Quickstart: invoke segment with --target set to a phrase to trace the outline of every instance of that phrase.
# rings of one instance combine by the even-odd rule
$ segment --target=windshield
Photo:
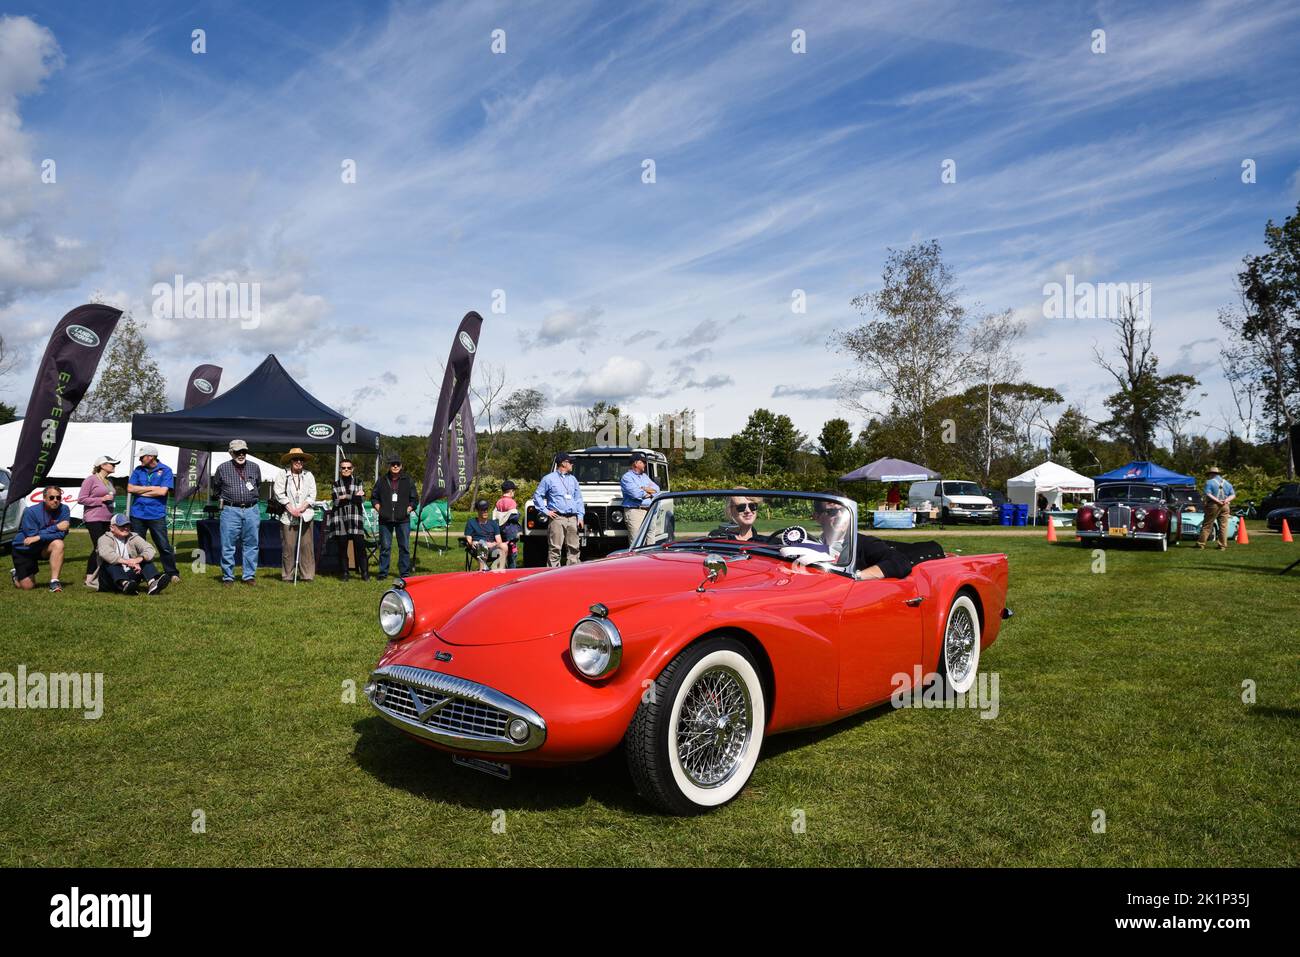
[[[848,500],[825,494],[733,490],[725,492],[669,493],[656,499],[642,526],[635,548],[694,548],[719,552],[753,550],[808,564],[843,569],[851,568],[856,540],[856,510]]]
[[[617,484],[630,467],[629,455],[605,456],[588,456],[574,455],[573,460],[573,473],[579,483],[583,485],[605,483]]]
[[[1107,485],[1100,488],[1097,493],[1098,501],[1147,501],[1158,502],[1162,501],[1162,493],[1159,486],[1147,485]]]
[[[955,482],[947,481],[943,483],[943,494],[950,496],[956,495],[985,497],[981,489],[974,482]]]

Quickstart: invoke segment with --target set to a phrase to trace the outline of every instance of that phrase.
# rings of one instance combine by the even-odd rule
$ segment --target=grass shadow
[[[511,781],[499,780],[481,772],[453,764],[450,755],[412,739],[376,715],[356,721],[352,726],[359,736],[352,754],[359,767],[389,787],[400,789],[422,800],[435,801],[488,812],[495,809],[540,811],[580,807],[592,799],[609,808],[638,813],[653,813],[653,808],[640,799],[632,785],[621,749],[588,762],[547,768],[514,766]]]

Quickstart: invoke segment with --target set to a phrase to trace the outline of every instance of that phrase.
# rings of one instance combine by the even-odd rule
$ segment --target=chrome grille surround
[[[1113,505],[1108,508],[1107,513],[1107,528],[1114,528],[1119,527],[1127,529],[1131,527],[1131,507],[1126,505]]]
[[[525,752],[540,747],[546,739],[546,721],[528,706],[488,686],[440,672],[403,665],[388,665],[373,671],[366,689],[367,698],[385,720],[416,736],[441,745],[467,751],[490,752]],[[508,724],[517,717],[528,725],[529,735],[523,742],[515,742],[507,733]],[[383,702],[375,700],[383,690]]]

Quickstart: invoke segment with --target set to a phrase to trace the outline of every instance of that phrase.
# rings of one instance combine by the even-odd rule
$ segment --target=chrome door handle
[[[912,607],[916,607],[922,604],[923,600],[923,596],[918,596],[913,598],[912,598],[905,601],[905,605]]]

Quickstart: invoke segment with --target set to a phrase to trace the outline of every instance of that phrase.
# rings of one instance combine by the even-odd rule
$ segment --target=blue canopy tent
[[[1096,477],[1096,483],[1112,481],[1132,481],[1163,485],[1196,485],[1196,478],[1174,472],[1149,461],[1134,461]]]

